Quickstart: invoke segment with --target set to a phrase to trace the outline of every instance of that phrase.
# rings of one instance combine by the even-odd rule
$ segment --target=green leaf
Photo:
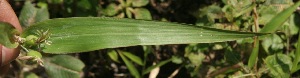
[[[300,64],[298,64],[296,70],[295,68],[296,71],[300,69]],[[292,73],[295,73],[293,71],[292,69]]]
[[[20,23],[21,25],[26,27],[29,26],[34,23],[34,17],[36,13],[36,9],[32,3],[31,5],[31,1],[26,1],[22,9],[19,17]]]
[[[37,8],[30,2],[32,1],[26,1],[21,11],[20,18],[19,16],[20,23],[22,26],[27,27],[37,22],[43,21],[47,19],[49,19],[49,15],[48,10],[45,3],[41,8]]]
[[[291,2],[293,0],[266,0],[266,3],[269,4],[287,4]]]
[[[137,56],[132,54],[133,53],[125,52],[121,52],[122,54],[134,62],[138,64],[143,66],[143,62],[140,57]]]
[[[255,4],[251,4],[253,5],[249,5],[248,7],[243,7],[241,11],[239,11],[232,16],[237,17],[238,17],[246,13],[250,13],[253,9],[253,8],[257,6]]]
[[[138,71],[134,65],[121,53],[119,52],[120,55],[123,61],[124,61],[130,72],[135,78],[140,78],[140,75]]]
[[[198,66],[202,64],[202,62],[205,58],[205,55],[201,52],[197,52],[199,53],[189,53],[188,58],[194,66]]]
[[[65,1],[63,0],[47,0],[49,3],[54,4],[61,4]]]
[[[262,45],[263,49],[268,53],[271,54],[282,51],[283,47],[284,49],[284,45],[283,41],[280,36],[276,34],[271,34],[273,35],[269,35],[263,40]]]
[[[49,19],[50,15],[49,16],[48,8],[46,7],[42,7],[38,9],[37,10],[35,17],[35,23],[38,22],[39,22]]]
[[[75,3],[77,3],[77,7],[83,9],[83,10],[87,10],[92,8],[92,4],[88,1],[90,0],[77,0],[79,1]]]
[[[165,60],[160,62],[155,65],[151,66],[144,70],[143,71],[142,75],[143,74],[144,75],[148,73],[152,70],[158,67],[160,67],[172,61],[173,59],[172,57],[171,59]]]
[[[126,10],[126,14],[128,18],[132,18],[132,14],[131,11],[133,11],[133,8],[129,7],[126,7],[125,12]]]
[[[125,4],[126,7],[131,6],[133,0],[126,0],[126,6]],[[121,2],[122,2],[122,1],[121,0]]]
[[[299,23],[300,21],[300,17],[299,19],[300,15],[298,14],[292,14],[289,21],[290,21],[289,24],[291,25],[288,25],[289,31],[287,31],[291,34],[289,35],[294,35],[298,34],[300,25]]]
[[[172,63],[179,64],[183,63],[183,59],[181,57],[177,56],[172,56]],[[202,63],[202,60],[201,61]]]
[[[116,51],[112,50],[113,51],[108,52],[108,56],[114,61],[119,63],[120,61],[118,59],[118,55]]]
[[[198,16],[200,17],[207,16],[208,18],[212,18],[210,20],[214,19],[218,19],[222,17],[222,12],[223,14],[222,9],[219,5],[215,4],[211,4],[213,5],[210,5],[199,10],[200,12]]]
[[[120,10],[118,5],[114,3],[110,3],[104,10],[105,11],[103,11],[105,15],[109,16],[113,16],[117,14],[119,10]]]
[[[300,1],[298,1],[298,2],[286,9],[281,12],[271,19],[270,22],[269,22],[262,28],[260,32],[267,33],[274,33],[279,27],[280,26],[287,20],[292,13],[296,10],[299,5],[300,7]]]
[[[300,33],[298,36],[298,40],[296,49],[295,54],[295,58],[294,58],[291,72],[293,73],[297,71],[298,69],[299,71],[298,67],[299,69],[298,65],[300,60],[300,39],[299,41],[300,37]]]
[[[292,62],[290,57],[286,55],[282,54],[274,54],[276,55],[271,55],[266,58],[265,61],[265,62],[267,66],[270,70],[272,76],[274,77],[289,78],[290,74],[290,70],[292,66]]]
[[[39,78],[39,76],[34,73],[30,72],[26,72],[25,74],[24,72],[24,78]]]
[[[82,73],[82,70],[84,66],[84,63],[78,59],[68,55],[57,55],[53,57],[45,60],[45,68],[47,73],[50,78],[80,78],[80,73]]]
[[[255,36],[266,35],[261,33],[241,32],[233,31],[210,28],[202,26],[185,25],[166,22],[149,21],[128,19],[108,18],[82,17],[80,18],[68,18],[54,19],[34,24],[36,25],[31,26],[24,31],[21,36],[25,38],[27,36],[35,34],[37,30],[48,30],[51,35],[48,41],[52,41],[51,45],[47,45],[43,46],[43,52],[59,54],[64,53],[73,53],[90,51],[107,48],[112,48],[132,46],[141,45],[154,45],[177,44],[202,43],[206,43],[221,42],[237,40],[238,39],[251,38]]]
[[[258,56],[259,50],[259,44],[260,44],[258,39],[256,39],[254,43],[254,48],[252,50],[250,57],[248,61],[248,67],[251,68],[257,63]]]
[[[142,8],[135,8],[134,11],[135,19],[142,19],[147,20],[151,20],[152,18],[151,14],[148,9]]]
[[[278,13],[280,12],[276,10],[276,8],[271,5],[262,5],[264,6],[260,6],[258,10],[258,12],[260,15],[259,19],[258,20],[260,25],[264,25],[270,21],[271,19],[269,18],[272,18]]]
[[[6,47],[11,48],[15,48],[19,45],[17,44],[19,43],[15,42],[14,36],[19,34],[18,33],[18,32],[11,24],[0,22],[0,44]]]
[[[147,5],[149,2],[149,0],[131,0],[133,1],[132,4],[133,7],[141,7]]]

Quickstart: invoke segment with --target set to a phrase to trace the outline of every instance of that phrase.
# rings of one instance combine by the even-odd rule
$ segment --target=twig
[[[244,75],[233,77],[234,78],[241,78],[244,77],[242,78],[249,76],[254,76],[256,74],[244,74]]]
[[[259,25],[258,18],[259,17],[255,6],[253,9],[254,18],[255,32],[258,32]],[[257,0],[253,0],[253,3],[257,2],[255,1]]]
[[[174,78],[178,73],[183,66],[182,64],[181,66],[174,71],[168,78]]]
[[[254,20],[255,32],[258,32],[259,25],[258,16],[259,18],[256,7],[253,8]],[[256,42],[258,38],[257,37],[256,35],[254,38],[254,42],[253,46],[256,47],[260,47],[258,46],[254,46],[259,42]],[[256,63],[255,62],[253,69],[254,67],[254,71],[257,71],[257,60]],[[254,4],[256,1],[256,0],[252,0]]]
[[[239,63],[236,64],[232,66],[227,67],[216,70],[218,71],[212,72],[212,74],[210,74],[206,77],[209,78],[210,78],[223,73],[227,71],[227,70],[234,69],[239,69],[241,67]]]
[[[19,46],[26,52],[29,52],[29,50],[22,45]]]
[[[157,67],[152,70],[151,71],[149,74],[149,78],[156,78],[160,70],[160,69],[161,68]],[[153,66],[156,65],[155,61],[154,63],[153,61]]]

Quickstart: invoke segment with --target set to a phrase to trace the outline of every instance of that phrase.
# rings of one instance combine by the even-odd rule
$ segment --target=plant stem
[[[227,70],[234,69],[239,69],[241,67],[239,63],[236,64],[228,67],[227,67],[219,69],[214,72],[213,71],[211,75],[210,73],[207,77],[207,78],[211,78],[218,75],[223,73],[227,71]]]

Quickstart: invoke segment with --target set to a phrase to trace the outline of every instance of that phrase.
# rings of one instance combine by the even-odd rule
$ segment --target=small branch
[[[233,77],[234,78],[243,78],[249,76],[254,76],[256,74],[244,74],[244,75]]]
[[[174,78],[178,73],[183,66],[182,64],[181,66],[174,71],[168,78]]]
[[[254,20],[255,32],[258,32],[259,25],[258,18],[259,17],[257,12],[256,7],[253,8]],[[257,0],[253,0],[253,3],[257,2],[255,1]]]
[[[258,21],[259,16],[258,15],[256,7],[253,8],[253,14],[254,14],[254,26],[255,26],[255,32],[258,32],[258,28],[259,28],[259,21]],[[255,46],[258,42],[255,41],[259,41],[257,40],[258,38],[257,36],[254,37],[254,44],[253,45],[254,47],[259,47],[259,46]],[[256,63],[254,65],[253,69],[254,69],[255,72],[257,71],[257,60],[256,60]],[[256,3],[256,0],[252,0],[254,4]],[[256,58],[257,59],[257,58]]]
[[[160,70],[160,67],[157,67],[152,70],[151,71],[149,74],[149,78],[156,78]],[[154,63],[153,61],[153,66],[156,65],[155,61]]]
[[[214,72],[213,72],[207,76],[207,78],[211,78],[218,75],[223,73],[227,71],[227,70],[234,69],[238,69],[242,67],[238,64],[240,63],[238,63],[232,66],[227,67],[219,69]]]
[[[21,44],[20,46],[25,52],[29,52],[29,50],[23,46]]]

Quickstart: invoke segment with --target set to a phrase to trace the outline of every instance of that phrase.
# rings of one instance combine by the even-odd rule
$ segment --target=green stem
[[[295,57],[293,61],[293,66],[292,66],[292,70],[291,71],[293,73],[296,72],[298,70],[298,64],[300,59],[300,41],[299,40],[300,39],[300,34],[298,35],[298,42],[297,42],[297,47],[296,46]],[[300,32],[299,32],[300,33]]]

